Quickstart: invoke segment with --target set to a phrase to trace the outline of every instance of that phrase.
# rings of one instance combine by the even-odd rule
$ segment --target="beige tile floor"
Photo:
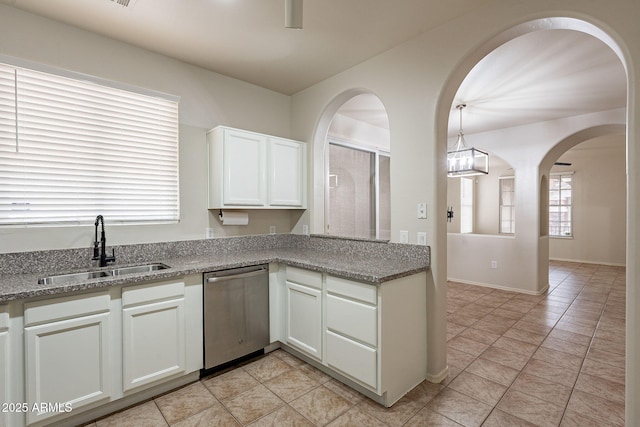
[[[90,424],[95,427],[112,426],[385,426],[620,426],[624,426],[625,322],[625,268],[573,263],[552,262],[550,266],[550,290],[546,296],[534,296],[454,283],[448,286],[448,359],[451,375],[441,384],[423,383],[387,410],[281,350],[217,376],[207,378]]]

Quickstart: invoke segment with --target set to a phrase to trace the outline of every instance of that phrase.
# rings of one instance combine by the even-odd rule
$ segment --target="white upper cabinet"
[[[209,209],[223,208],[262,209],[304,209],[306,205],[306,145],[300,142],[242,130],[219,126],[209,131],[207,135],[209,154]]]
[[[270,138],[269,141],[269,205],[272,206],[300,208],[305,205],[306,173],[306,145],[296,141],[287,140],[279,138]]]

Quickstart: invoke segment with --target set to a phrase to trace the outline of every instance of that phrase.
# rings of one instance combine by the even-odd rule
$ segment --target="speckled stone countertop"
[[[115,246],[117,262],[115,267],[153,263],[164,263],[171,268],[146,273],[115,276],[49,285],[38,285],[38,278],[61,274],[100,269],[92,266],[90,260],[91,254],[89,249],[77,249],[0,254],[0,302],[16,300],[121,285],[130,285],[150,281],[231,268],[275,262],[323,272],[376,285],[393,279],[429,270],[430,264],[429,247],[382,242],[291,235],[269,235],[265,236],[249,236],[150,244]],[[115,266],[111,265],[103,269],[110,269]]]

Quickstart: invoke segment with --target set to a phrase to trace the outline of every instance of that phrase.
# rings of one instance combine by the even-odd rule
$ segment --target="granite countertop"
[[[165,279],[206,272],[266,263],[276,262],[326,273],[375,285],[401,277],[429,270],[429,257],[401,256],[392,253],[392,256],[350,247],[346,250],[335,250],[335,243],[330,242],[333,246],[327,248],[322,245],[306,245],[307,247],[281,245],[281,247],[250,249],[241,247],[234,250],[216,251],[206,254],[198,254],[186,256],[160,255],[150,260],[128,264],[165,263],[171,268],[145,273],[131,274],[49,285],[38,284],[38,278],[78,271],[86,271],[88,268],[68,269],[63,271],[49,270],[36,273],[12,274],[0,274],[0,302],[25,299],[42,296],[53,295],[120,285],[133,285],[148,281]],[[127,264],[120,264],[116,267],[126,266]]]

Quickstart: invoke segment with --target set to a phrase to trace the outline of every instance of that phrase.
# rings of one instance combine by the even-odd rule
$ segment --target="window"
[[[460,180],[461,185],[460,192],[460,233],[473,233],[474,229],[474,179],[461,177]]]
[[[80,224],[92,222],[99,213],[111,222],[176,222],[179,218],[178,169],[178,99],[127,91],[89,81],[84,76],[80,80],[0,63],[0,225],[65,224]]]
[[[514,177],[501,177],[499,180],[499,233],[504,234],[515,234],[515,181]]]
[[[551,174],[549,181],[549,235],[556,237],[572,237],[572,173],[563,173],[561,174]]]

